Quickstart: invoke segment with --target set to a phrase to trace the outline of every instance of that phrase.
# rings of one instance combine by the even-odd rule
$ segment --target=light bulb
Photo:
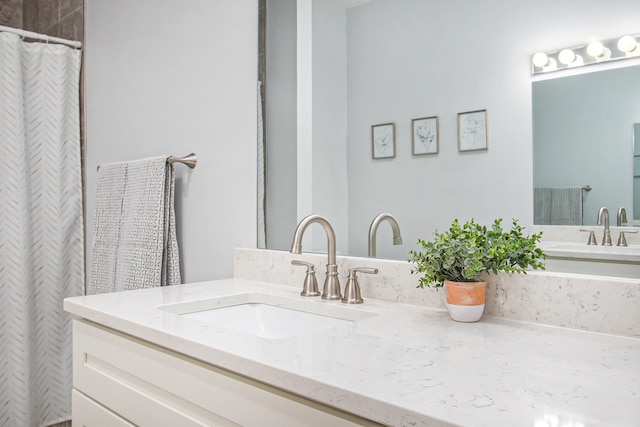
[[[540,68],[544,67],[549,64],[549,59],[547,55],[546,54],[542,52],[538,52],[533,56],[532,61],[533,65]]]
[[[587,52],[590,56],[594,57],[598,57],[602,55],[604,51],[604,46],[601,42],[597,41],[590,43],[587,47]]]
[[[634,52],[637,48],[637,44],[636,39],[632,36],[627,35],[622,37],[618,40],[617,45],[618,49],[623,52],[628,53]]]
[[[587,53],[596,59],[596,62],[606,61],[611,59],[611,50],[605,46],[602,42],[597,41],[590,43],[587,47]]]
[[[570,49],[562,49],[558,55],[558,59],[560,63],[567,65],[571,64],[575,59],[576,57],[575,53]]]

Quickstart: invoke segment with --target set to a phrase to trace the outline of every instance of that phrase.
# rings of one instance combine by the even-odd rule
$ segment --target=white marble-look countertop
[[[365,310],[378,315],[351,324],[286,339],[266,339],[214,326],[155,308],[161,305],[255,292],[300,299],[299,290],[291,287],[237,279],[229,279],[169,287],[69,298],[64,301],[65,310],[78,316],[268,384],[387,425],[546,426],[638,426],[640,422],[640,339],[630,338],[489,318],[470,324],[453,322],[445,311],[368,299],[364,304],[353,306],[314,299],[319,304],[338,304],[354,310]]]

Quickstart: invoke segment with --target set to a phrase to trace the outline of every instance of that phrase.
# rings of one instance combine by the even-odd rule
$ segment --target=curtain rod
[[[71,47],[80,49],[82,47],[82,43],[78,41],[74,41],[46,35],[24,30],[4,26],[0,26],[0,31],[5,32],[13,33],[18,35],[22,37],[39,40],[46,42],[50,42],[62,44],[66,45]]]

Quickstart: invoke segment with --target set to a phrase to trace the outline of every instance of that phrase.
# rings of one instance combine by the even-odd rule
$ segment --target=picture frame
[[[387,123],[374,125],[371,128],[372,158],[375,159],[394,158],[396,154],[395,139],[395,123]]]
[[[435,154],[438,154],[439,150],[439,121],[438,116],[430,116],[432,117],[427,117],[412,119],[412,154],[415,156]]]
[[[487,119],[487,109],[458,113],[458,151],[461,152],[471,151],[488,150]]]

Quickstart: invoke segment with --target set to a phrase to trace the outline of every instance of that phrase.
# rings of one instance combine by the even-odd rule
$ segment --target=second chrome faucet
[[[368,257],[377,257],[377,251],[376,245],[377,235],[377,231],[380,224],[385,221],[388,221],[391,226],[393,235],[393,245],[400,245],[403,243],[398,222],[392,214],[388,213],[381,213],[374,218],[369,229],[368,252]]]

